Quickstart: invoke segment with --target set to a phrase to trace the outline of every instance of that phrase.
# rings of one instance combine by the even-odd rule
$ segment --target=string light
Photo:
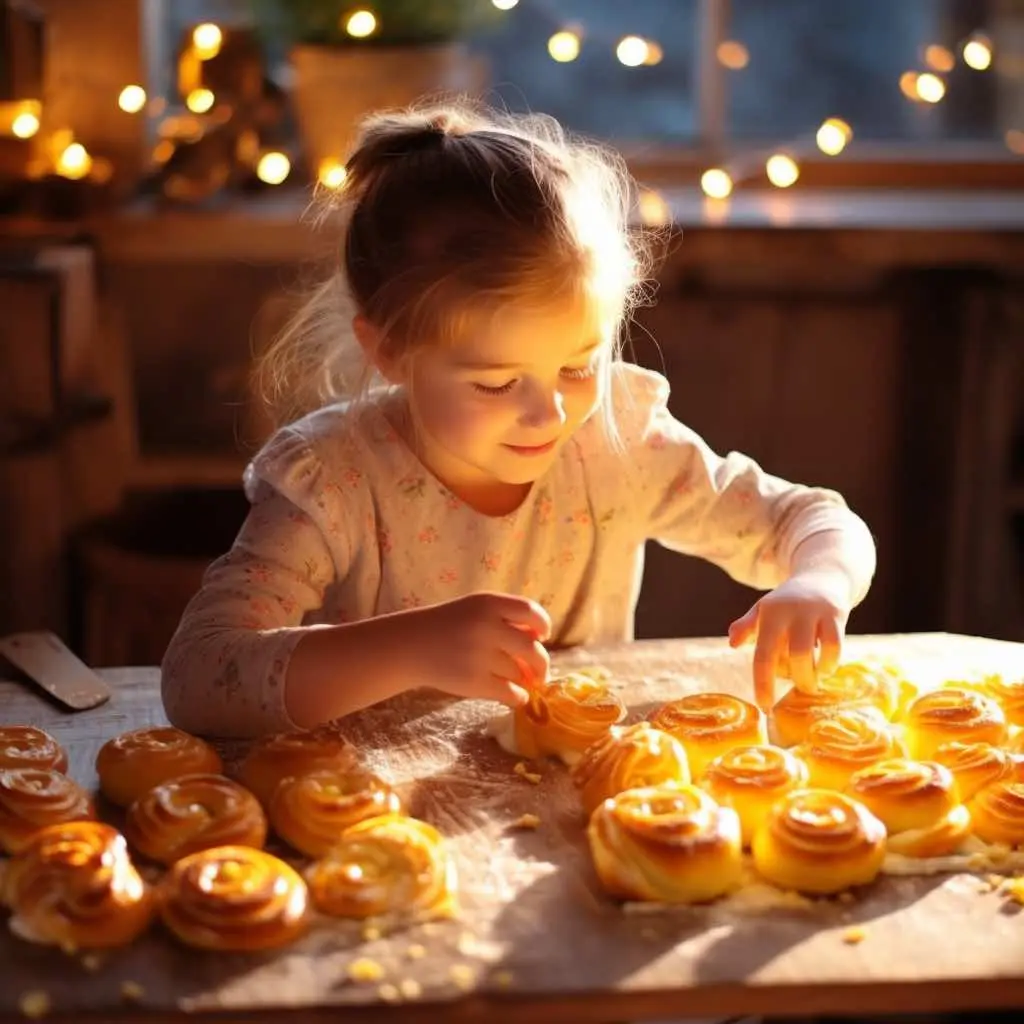
[[[640,193],[638,205],[641,220],[645,225],[653,227],[663,227],[671,223],[672,217],[669,205],[661,194],[655,190],[645,189]]]
[[[354,38],[365,38],[373,34],[377,27],[377,20],[374,14],[367,10],[357,10],[348,16],[345,25],[345,31]]]
[[[273,185],[281,184],[287,178],[292,167],[289,159],[283,152],[272,151],[264,154],[260,159],[257,166],[257,177],[265,183]]]
[[[1017,129],[1010,129],[1005,133],[1004,138],[1005,143],[1008,149],[1012,152],[1019,155],[1024,155],[1024,131]]]
[[[705,171],[701,177],[701,188],[706,195],[713,199],[724,199],[730,196],[733,189],[733,181],[728,172],[720,168],[712,168]]]
[[[78,180],[87,176],[92,166],[92,159],[82,144],[74,142],[65,147],[56,161],[56,170],[61,176],[74,180]]]
[[[650,57],[650,47],[647,41],[639,36],[630,35],[623,38],[618,44],[616,50],[617,59],[624,65],[630,67],[638,67],[648,62]]]
[[[206,113],[213,107],[215,100],[215,96],[211,90],[204,88],[198,88],[192,90],[186,98],[186,105],[191,112],[198,114]]]
[[[773,185],[779,188],[787,188],[795,184],[799,177],[800,172],[796,161],[788,155],[780,153],[770,156],[766,163],[766,173],[769,180]]]
[[[974,70],[982,71],[986,70],[991,66],[993,58],[991,41],[983,35],[975,34],[964,45],[962,51],[964,62]]]
[[[506,11],[513,9],[518,4],[519,0],[492,0],[493,6],[499,10]]]
[[[217,25],[210,23],[204,23],[195,27],[192,34],[192,44],[200,60],[210,60],[217,56],[221,49],[223,41],[223,33]]]
[[[915,100],[919,99],[917,88],[918,72],[908,71],[902,74],[899,81],[900,88],[903,93],[908,99]]]
[[[724,66],[732,70],[741,70],[749,64],[749,51],[745,45],[737,41],[727,40],[719,44],[716,53],[717,60]]]
[[[318,173],[318,181],[324,186],[331,189],[338,189],[343,185],[347,177],[347,172],[344,165],[335,160],[328,158],[320,162]]]
[[[935,104],[942,100],[946,92],[946,86],[941,78],[930,72],[926,72],[916,76],[916,92],[919,99],[926,103]]]
[[[820,150],[827,155],[835,156],[842,152],[851,140],[853,135],[852,129],[848,123],[839,118],[828,118],[818,129],[816,135],[816,142]]]
[[[579,56],[581,45],[579,36],[573,30],[563,30],[552,35],[548,41],[548,53],[556,62],[571,62]]]
[[[930,44],[925,48],[924,55],[925,63],[934,71],[945,73],[952,71],[955,65],[955,57],[951,50],[944,46],[937,44]]]
[[[121,91],[118,98],[118,105],[120,109],[128,113],[137,113],[143,109],[147,101],[147,95],[145,89],[135,83],[124,87]]]
[[[11,124],[11,133],[16,137],[23,140],[29,139],[36,135],[40,127],[40,121],[38,116],[34,112],[28,111],[24,111],[15,116]]]

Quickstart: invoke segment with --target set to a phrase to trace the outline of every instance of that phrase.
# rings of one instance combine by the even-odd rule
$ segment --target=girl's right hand
[[[402,614],[402,645],[409,656],[409,686],[428,686],[463,697],[489,699],[514,707],[528,701],[527,687],[547,680],[549,657],[542,643],[550,634],[551,622],[547,612],[539,604],[519,596],[487,592],[475,594]]]

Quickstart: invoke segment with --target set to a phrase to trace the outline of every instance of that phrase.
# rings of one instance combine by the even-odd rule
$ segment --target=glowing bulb
[[[710,168],[703,173],[701,179],[701,188],[706,195],[713,199],[725,199],[730,195],[733,189],[733,182],[727,171],[719,168]]]
[[[147,101],[147,95],[145,89],[138,85],[133,84],[124,87],[121,91],[118,98],[118,104],[120,109],[128,113],[138,113],[145,105]]]
[[[616,56],[624,66],[635,67],[648,63],[650,48],[646,40],[638,36],[632,35],[623,38],[619,43],[616,49]]]
[[[289,159],[284,153],[273,151],[266,153],[261,157],[257,166],[257,177],[262,181],[268,184],[275,185],[281,184],[287,177],[290,172],[291,166]]]
[[[965,43],[962,51],[964,62],[974,70],[982,71],[987,69],[992,65],[993,56],[991,44],[989,40],[983,36],[974,36]]]
[[[932,44],[926,47],[924,54],[925,63],[935,71],[948,73],[953,70],[955,63],[955,58],[952,52],[947,47],[937,44]]]
[[[922,101],[933,104],[941,101],[945,95],[946,89],[945,83],[937,76],[928,71],[917,76],[916,87],[917,95]]]
[[[24,111],[16,116],[11,123],[11,131],[14,136],[20,139],[27,139],[31,138],[39,131],[40,125],[39,117],[35,113]]]
[[[60,175],[73,180],[81,179],[88,175],[92,165],[92,158],[81,143],[71,143],[61,153],[57,161],[57,170]]]
[[[798,180],[800,172],[797,163],[788,155],[779,153],[771,156],[766,163],[766,173],[770,182],[778,188],[787,188],[791,186]]]
[[[746,67],[749,62],[749,52],[745,45],[737,41],[727,40],[719,44],[716,53],[717,58],[722,65],[732,70],[740,70]]]
[[[659,227],[669,225],[672,221],[672,215],[668,204],[664,198],[659,192],[652,190],[643,190],[639,197],[639,211],[641,220],[645,225]]]
[[[345,25],[345,31],[354,38],[365,38],[373,34],[377,27],[377,20],[374,14],[367,10],[357,10],[347,18]]]
[[[834,156],[842,152],[853,136],[852,130],[848,123],[838,118],[828,118],[819,128],[816,134],[816,141],[820,150],[827,155]]]
[[[215,100],[214,94],[211,90],[204,88],[198,88],[191,91],[186,98],[186,105],[191,112],[198,114],[206,113],[213,107]]]
[[[553,34],[548,41],[548,51],[553,60],[560,62],[570,62],[576,59],[580,52],[580,37],[573,31],[565,30]]]
[[[513,9],[518,4],[519,0],[492,0],[492,5],[499,10],[506,11]]]
[[[223,35],[221,30],[217,25],[210,23],[204,23],[197,26],[193,31],[192,38],[193,46],[200,60],[209,60],[217,56],[221,49],[223,41]]]
[[[653,66],[659,64],[663,58],[663,50],[655,41],[647,41],[648,49],[648,53],[645,62],[648,66]]]
[[[320,162],[318,173],[318,179],[321,184],[330,189],[338,189],[343,185],[347,177],[346,167],[333,159],[326,159]]]
[[[919,99],[917,88],[918,78],[918,73],[911,71],[907,71],[902,74],[899,81],[901,91],[908,99],[915,100]]]
[[[1008,149],[1018,155],[1024,155],[1024,131],[1017,129],[1010,129],[1005,133],[1004,140]]]

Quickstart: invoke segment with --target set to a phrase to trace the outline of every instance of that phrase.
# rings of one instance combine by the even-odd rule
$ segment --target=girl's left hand
[[[795,574],[775,589],[758,600],[746,614],[729,626],[729,646],[739,647],[756,637],[753,665],[755,698],[758,705],[767,711],[774,703],[774,685],[782,667],[788,667],[788,674],[797,688],[809,692],[816,690],[818,677],[830,674],[839,664],[843,637],[851,606],[850,582],[843,574],[818,570]]]

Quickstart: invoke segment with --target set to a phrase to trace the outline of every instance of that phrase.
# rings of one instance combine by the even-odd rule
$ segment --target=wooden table
[[[343,1006],[373,1008],[372,1018],[414,1021],[636,1020],[656,1016],[790,1015],[919,1012],[1020,1006],[1024,1001],[1024,925],[997,892],[983,894],[971,875],[881,879],[850,904],[832,900],[758,910],[747,903],[627,913],[599,893],[582,836],[582,819],[564,769],[543,764],[538,785],[513,772],[514,763],[483,732],[494,706],[426,694],[411,694],[353,717],[345,726],[370,765],[408,790],[412,812],[433,822],[449,837],[459,869],[463,907],[459,920],[368,938],[356,922],[323,922],[295,946],[274,954],[213,956],[182,948],[158,927],[133,947],[104,956],[100,966],[0,934],[0,1021],[14,1020],[25,992],[45,991],[51,999],[50,1020],[71,1020],[83,1012],[151,1022],[192,1010],[214,1011],[220,1019],[251,1020],[289,1008],[304,1022],[330,1018]],[[730,652],[720,639],[651,642],[559,656],[560,665],[604,665],[619,680],[633,719],[670,697],[704,688],[749,694],[749,652]],[[94,786],[93,761],[101,743],[123,730],[163,722],[155,668],[107,670],[116,693],[107,705],[78,715],[61,712],[24,684],[0,681],[0,722],[42,724],[67,746],[74,778]],[[925,686],[979,668],[1024,672],[1024,646],[942,634],[851,638],[849,656],[877,653],[894,657]],[[348,967],[358,957],[370,957],[384,968],[384,1002],[378,985],[351,982]],[[542,819],[536,832],[511,827],[527,811]],[[222,745],[228,765],[236,764],[244,746]],[[126,1003],[123,982],[141,985],[141,995]],[[858,924],[867,936],[854,946],[843,939]]]

